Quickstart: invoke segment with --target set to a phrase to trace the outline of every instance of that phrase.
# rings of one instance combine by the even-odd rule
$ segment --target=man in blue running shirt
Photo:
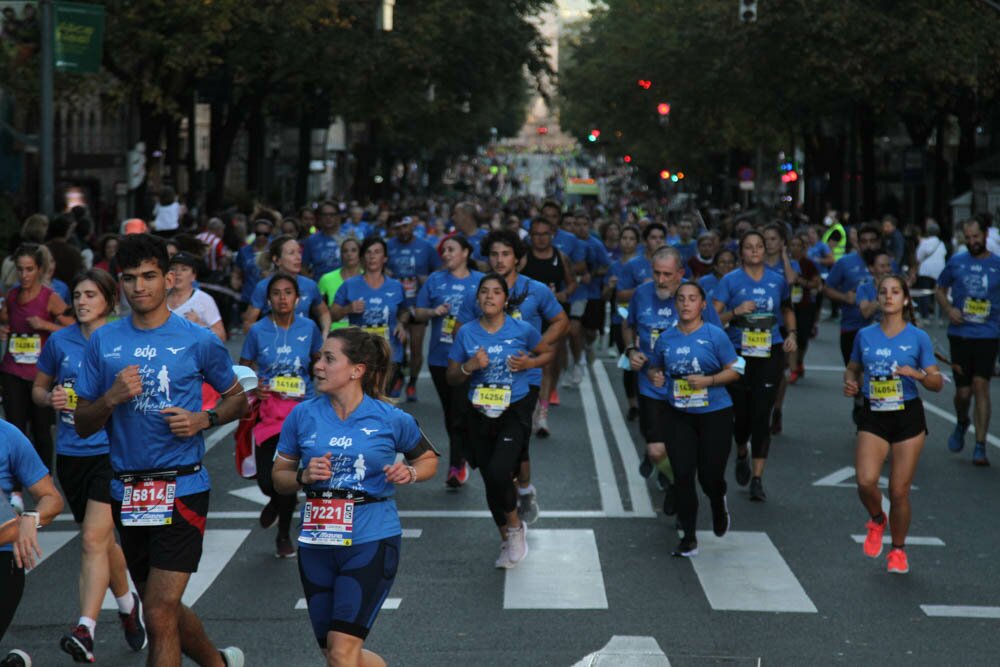
[[[247,400],[232,369],[231,359],[223,343],[211,332],[169,312],[165,297],[173,282],[165,241],[145,233],[125,237],[116,256],[122,274],[121,284],[132,315],[96,330],[89,340],[77,381],[76,430],[84,438],[106,427],[110,437],[110,457],[115,476],[111,484],[112,509],[128,567],[144,605],[150,645],[149,665],[179,665],[184,654],[202,666],[244,667],[243,653],[238,648],[215,649],[194,612],[181,603],[183,593],[201,558],[210,486],[202,461],[205,451],[203,430],[238,419],[247,411]],[[223,396],[213,410],[202,411],[202,385],[205,381]]]

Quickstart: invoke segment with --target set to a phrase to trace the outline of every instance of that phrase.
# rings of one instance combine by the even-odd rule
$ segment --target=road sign
[[[755,176],[754,170],[749,167],[744,167],[738,170],[738,180],[742,182],[749,181],[753,181]]]
[[[750,180],[751,181],[739,181],[739,189],[745,191],[751,191],[755,189],[755,185],[754,181]]]

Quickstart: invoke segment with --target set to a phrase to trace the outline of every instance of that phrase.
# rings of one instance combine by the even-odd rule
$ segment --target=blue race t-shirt
[[[0,489],[9,498],[15,485],[19,484],[24,488],[29,488],[45,477],[49,472],[34,449],[32,445],[19,429],[4,420],[0,420]],[[0,552],[9,552],[13,551],[12,544],[0,545]]]
[[[388,240],[388,261],[387,268],[391,276],[402,283],[407,303],[413,305],[419,289],[419,278],[428,276],[441,266],[441,258],[431,244],[421,239],[415,237],[405,244],[394,238]]]
[[[299,274],[296,278],[299,295],[295,308],[296,315],[309,318],[312,305],[323,302],[316,281]],[[271,277],[269,276],[258,281],[251,297],[251,305],[259,310],[262,316],[270,313],[270,305],[268,300],[267,289]]]
[[[317,279],[341,266],[341,245],[347,236],[341,233],[330,236],[321,231],[317,231],[305,239],[302,243],[302,261],[303,265],[311,267],[313,276]]]
[[[349,278],[341,285],[335,296],[334,303],[340,306],[345,306],[359,299],[364,302],[366,308],[360,313],[349,313],[348,318],[349,324],[362,328],[370,333],[386,338],[391,344],[394,363],[401,363],[403,356],[403,345],[393,333],[397,323],[397,313],[404,300],[403,284],[394,279],[385,277],[381,286],[376,289],[371,288],[365,280],[364,274]]]
[[[613,276],[617,278],[615,290],[623,289],[622,285],[624,278],[624,264],[619,260],[614,260],[609,267],[605,278],[609,279]],[[623,320],[619,310],[623,308],[627,310],[628,302],[617,302],[612,294],[611,324],[620,324]]]
[[[995,253],[979,260],[966,252],[952,256],[937,280],[937,286],[951,289],[951,299],[954,306],[962,312],[964,322],[960,325],[950,324],[947,335],[975,339],[991,339],[1000,338],[1000,258]]]
[[[427,366],[446,367],[448,363],[448,353],[452,345],[456,326],[463,303],[468,294],[474,294],[483,275],[477,271],[473,271],[465,278],[457,278],[449,271],[445,269],[432,273],[421,287],[416,300],[416,308],[433,309],[445,303],[450,306],[448,314],[444,316],[435,316],[431,318],[431,328]]]
[[[76,385],[78,396],[89,401],[96,401],[113,385],[116,375],[127,366],[138,365],[143,387],[142,394],[115,408],[107,425],[112,468],[117,472],[175,469],[200,463],[206,453],[203,433],[185,439],[173,435],[161,410],[170,407],[179,407],[192,412],[202,411],[202,385],[206,382],[221,394],[229,390],[236,381],[230,356],[223,342],[212,332],[172,313],[162,326],[149,330],[136,328],[129,317],[105,325],[92,334],[88,343]],[[177,477],[175,496],[180,497],[208,490],[210,486],[207,470],[203,467],[198,473]],[[122,500],[123,484],[115,479],[112,483],[112,495],[115,500]]]
[[[636,288],[629,304],[627,324],[637,339],[637,347],[649,359],[654,359],[654,347],[660,335],[677,324],[678,315],[673,296],[663,299],[658,298],[654,283],[644,283]],[[638,373],[638,386],[640,394],[654,399],[667,400],[666,387],[656,388],[645,372],[649,366],[648,362]],[[713,324],[721,328],[722,324],[717,314],[710,304],[706,304],[703,314],[703,320],[707,323]]]
[[[466,235],[463,231],[456,230],[455,235],[466,239],[472,245],[472,252],[471,256],[474,260],[482,262],[487,261],[487,257],[483,255],[481,248],[481,243],[489,233],[484,228],[478,228],[472,235]]]
[[[860,313],[860,305],[865,302],[877,302],[877,288],[873,279],[869,281],[859,284],[855,296],[855,302],[859,308]],[[864,321],[866,326],[870,324],[881,320],[881,313],[880,309],[876,309],[873,316]]]
[[[714,292],[718,285],[719,279],[714,272],[712,272],[701,277],[697,282],[703,288],[710,303],[713,298]]]
[[[558,229],[553,238],[552,245],[562,252],[569,260],[572,265],[578,262],[584,262],[586,258],[586,247],[582,241],[573,234],[563,229]]]
[[[585,248],[585,259],[588,270],[591,274],[590,284],[581,286],[573,293],[582,292],[586,299],[591,300],[600,299],[602,295],[603,283],[603,277],[596,275],[597,271],[610,265],[611,260],[602,242],[591,235],[586,241],[581,241]]]
[[[318,353],[323,343],[323,337],[317,325],[311,320],[296,316],[287,330],[277,326],[271,317],[256,322],[249,330],[239,357],[255,362],[258,379],[263,384],[267,384],[271,391],[279,391],[283,388],[287,388],[286,396],[298,399],[312,397],[314,389],[310,369],[312,356]]]
[[[658,337],[653,354],[653,366],[663,368],[666,378],[667,399],[674,408],[693,413],[715,412],[731,406],[732,402],[726,387],[713,385],[701,390],[695,390],[683,380],[688,375],[714,375],[737,360],[737,355],[724,330],[712,324],[704,323],[692,333],[685,334],[676,326],[671,327]]]
[[[927,333],[909,323],[895,336],[889,339],[883,331],[880,324],[872,324],[860,330],[855,340],[850,361],[862,364],[864,375],[861,390],[866,398],[872,399],[873,381],[877,383],[891,383],[895,380],[901,381],[902,400],[908,400],[919,397],[917,383],[913,378],[896,376],[894,371],[901,366],[908,366],[917,370],[925,369],[936,364],[932,341]],[[882,387],[875,385],[876,400],[885,400],[891,398],[892,386],[883,384]]]
[[[859,253],[853,252],[843,256],[833,266],[826,280],[826,285],[831,288],[844,293],[852,291],[856,293],[860,284],[871,280],[871,274]],[[841,331],[848,332],[860,330],[866,324],[856,304],[841,303]]]
[[[331,453],[332,478],[306,486],[307,490],[339,489],[361,491],[372,497],[393,497],[396,488],[386,480],[383,467],[394,463],[397,454],[410,451],[421,442],[422,436],[419,427],[412,416],[388,404],[365,395],[358,407],[344,420],[337,415],[328,396],[321,395],[296,405],[285,420],[277,446],[277,454],[299,460],[301,467],[306,467],[311,459]],[[400,535],[401,529],[395,501],[391,499],[385,502],[354,505],[352,544],[362,544]],[[302,545],[311,548],[339,548],[335,546]]]
[[[774,264],[768,264],[765,259],[765,268],[780,275],[788,283],[788,277],[785,272],[784,262],[780,259]],[[795,271],[797,275],[801,276],[801,266],[797,260],[789,260],[793,270]]]
[[[474,357],[479,347],[487,352],[490,362],[488,368],[476,370],[470,378],[468,398],[475,404],[474,399],[478,387],[491,385],[508,388],[511,392],[509,404],[512,404],[526,396],[532,383],[529,377],[530,371],[512,372],[508,366],[508,358],[522,352],[529,355],[542,338],[540,332],[526,322],[505,315],[503,326],[494,333],[487,332],[477,320],[461,327],[455,337],[455,341],[449,353],[449,359],[461,364]]]
[[[107,454],[110,447],[107,433],[103,428],[85,439],[76,434],[75,426],[76,382],[83,360],[87,342],[82,333],[79,324],[73,324],[52,334],[45,343],[37,364],[38,370],[52,377],[55,383],[64,387],[69,398],[68,406],[57,414],[56,452],[60,455],[75,456],[93,456]]]
[[[628,261],[623,268],[622,276],[617,289],[626,290],[634,289],[644,283],[652,280],[652,266],[651,262],[644,254],[640,254]]]
[[[689,260],[697,254],[697,241],[693,239],[685,243],[678,239],[678,240],[671,244],[680,253],[683,260],[683,264],[686,266]]]
[[[817,243],[809,247],[807,251],[807,256],[815,263],[820,274],[825,280],[830,271],[830,267],[821,264],[820,260],[832,255],[832,251],[828,245],[822,241],[818,241]]]
[[[712,298],[723,303],[725,310],[732,310],[746,301],[755,301],[757,308],[751,316],[755,318],[770,315],[774,316],[775,322],[771,327],[770,336],[771,345],[781,344],[784,340],[779,330],[782,303],[790,300],[790,289],[782,275],[765,268],[760,281],[754,280],[743,268],[737,268],[720,279]],[[728,336],[737,350],[742,350],[743,329],[738,322],[739,318],[733,318],[727,329]]]
[[[259,254],[252,245],[247,245],[239,249],[236,256],[235,263],[242,273],[242,285],[240,295],[240,301],[244,303],[250,303],[255,287],[261,279],[261,272],[257,260]]]

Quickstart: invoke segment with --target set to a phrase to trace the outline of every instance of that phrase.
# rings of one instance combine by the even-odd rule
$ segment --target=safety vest
[[[824,233],[821,240],[830,247],[835,261],[838,260],[845,254],[847,245],[847,234],[844,228],[839,222],[834,222]],[[835,232],[840,234],[840,240],[833,244],[829,244],[829,239]]]

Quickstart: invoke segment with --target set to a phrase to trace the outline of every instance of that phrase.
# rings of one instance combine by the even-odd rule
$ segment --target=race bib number
[[[306,502],[303,515],[303,522],[298,541],[308,544],[319,545],[351,546],[352,541],[354,501],[349,499],[329,498],[309,498]]]
[[[418,290],[418,281],[416,277],[404,278],[401,281],[404,288],[404,296],[408,299],[416,297]]]
[[[650,345],[651,349],[654,348],[659,337],[664,330],[659,328],[651,329],[650,341]]]
[[[71,379],[63,382],[63,388],[67,396],[67,402],[66,406],[60,413],[60,418],[63,423],[70,425],[75,425],[75,411],[77,407],[78,396],[74,388],[74,383]]]
[[[963,318],[966,322],[981,324],[986,322],[989,318],[991,307],[990,301],[983,299],[966,298],[963,305]]]
[[[500,416],[510,406],[511,396],[511,387],[506,385],[480,385],[473,388],[472,405],[487,416],[493,418]]]
[[[678,378],[673,380],[673,398],[674,406],[678,409],[704,407],[708,406],[708,388],[698,389],[694,387],[685,379]]]
[[[121,519],[124,526],[157,526],[170,525],[172,521],[176,480],[172,478],[142,479],[136,481],[125,483],[121,512]]]
[[[444,315],[442,321],[441,334],[439,340],[445,343],[452,343],[454,333],[457,323],[457,317],[450,315]]]
[[[768,358],[771,356],[772,337],[770,330],[744,329],[741,336],[742,357]]]
[[[285,395],[292,398],[299,398],[304,396],[305,392],[305,381],[301,378],[297,376],[293,376],[284,375],[272,378],[271,383],[271,390]]]
[[[573,317],[582,317],[585,313],[587,302],[580,300],[582,301],[577,301],[570,304],[570,315]]]
[[[791,288],[791,300],[792,304],[800,304],[802,301],[804,293],[803,287],[800,285],[793,285]]]
[[[889,411],[905,410],[902,381],[900,378],[888,378],[880,379],[872,378],[869,385],[869,398],[872,411],[884,412]]]
[[[362,329],[368,333],[376,336],[381,337],[387,340],[389,339],[389,331],[388,326],[367,326]]]
[[[21,335],[15,334],[10,337],[8,346],[11,355],[16,363],[21,364],[36,364],[42,348],[41,336],[37,334],[25,334]]]

